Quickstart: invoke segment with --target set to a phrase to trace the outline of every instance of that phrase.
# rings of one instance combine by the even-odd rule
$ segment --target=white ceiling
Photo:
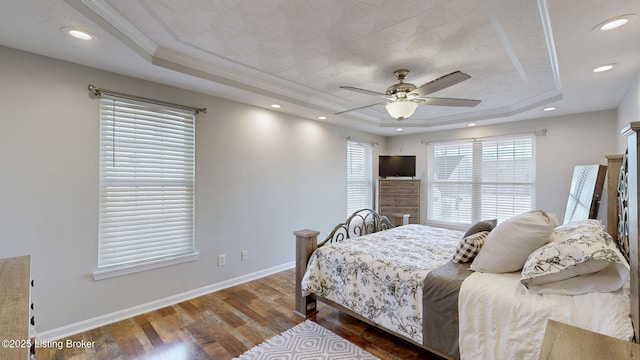
[[[382,135],[397,135],[396,128],[403,127],[405,133],[430,131],[466,126],[470,121],[480,125],[616,108],[634,75],[640,71],[640,19],[637,15],[624,27],[606,32],[593,29],[599,22],[625,14],[640,14],[640,0],[314,0],[47,0],[3,0],[0,6],[0,45],[217,96],[266,108],[276,102],[283,106],[279,111],[310,119],[327,116],[326,121]],[[480,105],[470,108],[421,105],[411,118],[399,122],[388,116],[382,104],[337,116],[333,113],[385,101],[381,98],[338,88],[345,85],[381,92],[396,82],[392,71],[402,68],[411,70],[407,81],[418,86],[458,69],[470,75],[471,79],[437,92],[433,96],[481,99]],[[87,43],[71,38],[61,31],[65,27],[83,28],[98,38]],[[614,70],[597,74],[590,72],[597,65],[616,63]],[[540,110],[547,105],[558,106],[555,112],[545,113]]]

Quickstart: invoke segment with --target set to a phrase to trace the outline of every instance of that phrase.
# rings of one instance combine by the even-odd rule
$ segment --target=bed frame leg
[[[302,296],[301,285],[301,281],[305,273],[308,261],[312,254],[317,248],[317,237],[320,232],[313,230],[299,230],[294,232],[296,239],[296,262],[295,313],[308,319],[315,317],[317,310],[315,297],[312,295],[306,296]]]

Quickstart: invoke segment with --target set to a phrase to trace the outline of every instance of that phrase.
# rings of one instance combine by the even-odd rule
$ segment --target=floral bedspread
[[[302,281],[302,291],[304,296],[314,293],[342,305],[384,327],[422,344],[422,299],[423,281],[429,272],[450,260],[461,237],[463,232],[421,225],[411,224],[323,246],[313,253]]]

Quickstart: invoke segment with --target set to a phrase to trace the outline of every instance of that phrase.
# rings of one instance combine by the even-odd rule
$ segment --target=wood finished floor
[[[37,348],[36,360],[56,359],[67,360],[93,359],[100,360],[107,359],[122,360],[145,359],[179,360],[208,359],[222,360],[235,358],[252,347],[304,321],[302,317],[293,313],[294,303],[294,283],[295,273],[292,269],[206,295],[79,334],[69,338],[74,341],[95,341],[95,348],[64,348],[60,350],[53,348]],[[381,359],[441,359],[436,356],[409,343],[384,333],[379,330],[323,304],[319,304],[316,322]]]

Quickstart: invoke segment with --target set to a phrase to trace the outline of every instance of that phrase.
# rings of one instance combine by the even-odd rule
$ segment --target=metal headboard
[[[318,248],[326,243],[331,243],[341,241],[355,237],[386,230],[395,227],[386,216],[382,216],[373,210],[369,209],[362,209],[355,212],[343,223],[336,225],[324,241],[318,244]]]
[[[628,202],[629,197],[628,190],[628,149],[624,155],[619,175],[617,194],[618,216],[618,230],[617,243],[618,247],[629,263],[630,260],[629,230],[628,225],[628,213],[629,215]]]

